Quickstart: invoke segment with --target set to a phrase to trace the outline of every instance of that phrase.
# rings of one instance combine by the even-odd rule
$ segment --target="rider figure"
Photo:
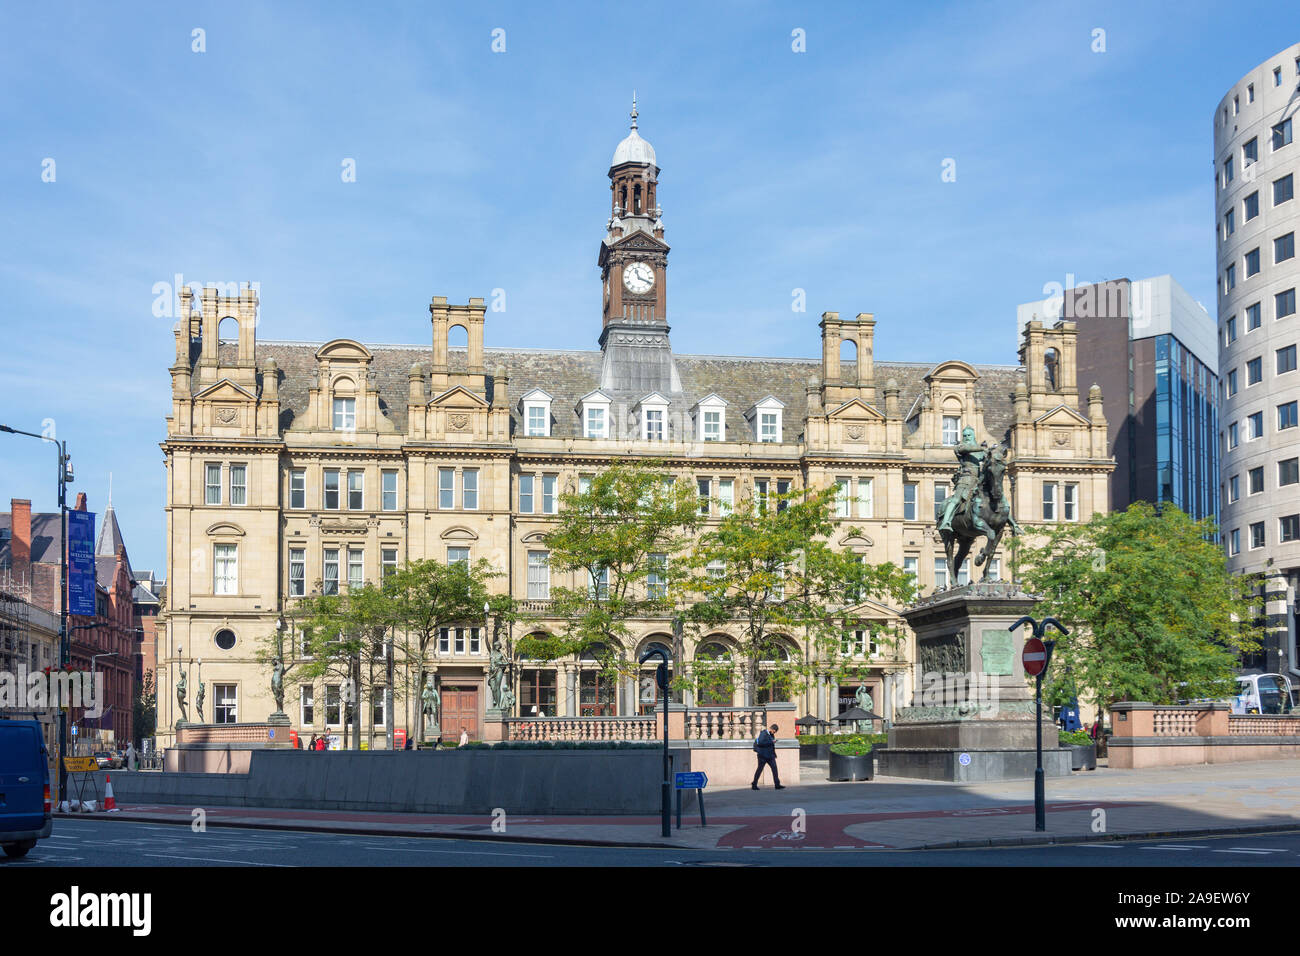
[[[969,514],[978,516],[978,502],[976,498],[979,492],[981,466],[987,454],[987,446],[976,443],[974,427],[967,426],[962,432],[961,440],[954,450],[959,462],[958,469],[954,476],[954,491],[946,500],[944,513],[938,527],[939,531],[952,530],[951,522],[959,507],[966,502],[970,502]]]

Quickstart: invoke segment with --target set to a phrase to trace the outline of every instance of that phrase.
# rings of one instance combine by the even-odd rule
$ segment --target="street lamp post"
[[[664,701],[664,739],[663,762],[663,779],[661,787],[661,834],[665,837],[671,837],[671,790],[669,744],[669,731],[668,656],[661,647],[651,647],[642,654],[639,663],[643,664],[652,657],[657,657],[661,660],[656,673],[656,681]]]
[[[66,484],[74,478],[66,445],[49,436],[20,430],[0,424],[0,432],[31,437],[50,442],[55,445],[57,457],[58,501],[61,529],[61,592],[60,596],[59,665],[61,670],[65,670],[70,662],[70,647],[67,623],[68,563],[68,548],[66,524]],[[67,775],[63,760],[67,750],[67,713],[65,708],[59,709],[58,800],[62,802],[66,793]]]
[[[1055,641],[1042,639],[1046,629],[1050,625],[1063,634],[1068,635],[1068,630],[1053,617],[1046,617],[1040,622],[1026,615],[1017,621],[1008,628],[1012,632],[1027,623],[1031,626],[1033,637],[1043,642],[1045,650],[1045,656],[1042,669],[1035,675],[1036,685],[1036,758],[1035,783],[1035,830],[1039,832],[1045,831],[1045,776],[1042,761],[1042,683],[1043,677],[1050,663]]]

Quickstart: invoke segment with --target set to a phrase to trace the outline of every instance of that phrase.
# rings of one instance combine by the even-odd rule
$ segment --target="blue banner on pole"
[[[94,546],[94,513],[71,510],[67,512],[68,542],[68,612],[75,615],[94,616],[96,612],[95,595],[96,584]]]

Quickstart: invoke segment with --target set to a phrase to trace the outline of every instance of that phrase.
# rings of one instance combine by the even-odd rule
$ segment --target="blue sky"
[[[1296,40],[1300,14],[1282,4],[1000,3],[665,3],[648,8],[592,3],[9,4],[0,13],[0,322],[0,422],[37,432],[48,419],[69,448],[92,510],[102,511],[109,483],[134,565],[163,569],[166,542],[161,442],[169,409],[174,317],[153,315],[156,282],[260,282],[262,338],[427,343],[431,295],[459,302],[505,290],[505,312],[488,312],[487,346],[596,347],[601,294],[595,260],[608,210],[607,166],[637,89],[641,132],[656,147],[670,260],[667,306],[677,352],[816,356],[820,312],[875,313],[877,359],[1015,363],[1015,305],[1042,297],[1045,283],[1171,274],[1214,313],[1212,114],[1220,98],[1242,74]],[[0,434],[0,508],[28,496],[39,511],[55,508],[50,449]],[[806,312],[791,311],[793,289],[806,290]],[[343,160],[355,160],[356,182],[342,182]],[[792,51],[794,29],[805,31],[806,52]],[[941,181],[944,160],[955,160],[955,182]],[[491,50],[496,28],[505,30],[505,53]],[[194,29],[204,30],[205,52],[192,51]],[[41,181],[44,160],[54,159],[54,182]],[[1105,52],[1093,52],[1096,28],[1105,31]]]

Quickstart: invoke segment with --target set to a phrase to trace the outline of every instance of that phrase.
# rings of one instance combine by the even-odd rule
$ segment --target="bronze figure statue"
[[[947,557],[949,586],[956,586],[959,571],[979,538],[985,538],[985,545],[975,559],[974,566],[985,568],[981,581],[988,581],[992,560],[1004,531],[1009,527],[1014,535],[1022,532],[1011,514],[1010,503],[1003,491],[1003,481],[1007,465],[1005,448],[1001,445],[976,444],[974,429],[968,426],[962,431],[962,441],[954,448],[960,464],[953,477],[953,492],[941,506],[936,505],[936,519]]]

